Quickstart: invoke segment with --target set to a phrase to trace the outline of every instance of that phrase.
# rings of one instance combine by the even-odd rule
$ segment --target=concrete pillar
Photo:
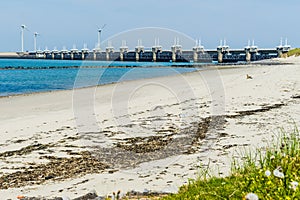
[[[162,46],[156,46],[158,45],[152,47],[153,57],[153,61],[156,62],[157,60],[157,53],[161,51],[162,51]]]
[[[136,51],[136,60],[138,63],[139,59],[139,51]]]
[[[193,61],[196,62],[198,61],[198,54],[197,50],[193,50]]]
[[[143,52],[144,52],[144,46],[142,46],[142,40],[138,40],[138,44],[135,48],[135,51],[136,55],[135,53],[136,61],[137,63],[140,59],[140,53]]]
[[[120,60],[123,61],[124,61],[124,53],[127,51],[125,49],[121,48],[120,49]]]
[[[176,52],[177,48],[176,50],[176,44],[173,44],[175,45],[171,47],[172,55],[172,62],[176,62]]]
[[[182,50],[182,46],[178,44],[180,43],[178,41],[171,47],[172,55],[172,61],[175,62],[176,62],[177,59],[176,58],[177,53],[180,52],[181,54]]]
[[[172,47],[172,62],[176,62],[176,49]]]
[[[81,54],[81,59],[84,60],[85,59],[85,55],[83,51]]]
[[[114,52],[114,48],[110,45],[111,46],[106,47],[106,60],[109,61],[110,59],[110,53]],[[127,51],[127,48],[124,49],[120,48],[120,52],[120,54],[122,50],[123,52],[123,50]],[[120,59],[121,58],[121,54],[120,55]]]
[[[122,51],[120,51],[120,61],[123,61],[124,59],[124,55]]]
[[[246,62],[250,62],[251,60],[251,56],[250,49],[245,49],[246,61]]]
[[[97,55],[95,51],[93,53],[93,60],[96,60],[97,59]]]
[[[201,41],[199,40],[200,41],[196,41],[196,46],[193,47],[193,60],[194,62],[198,62],[199,58],[198,57],[198,53],[201,52],[202,52],[203,55],[204,53],[204,46],[201,45]]]
[[[218,58],[218,63],[222,63],[223,61],[223,53],[222,48],[217,48]]]
[[[74,60],[74,53],[72,51],[70,55],[71,56],[71,60]]]
[[[129,47],[125,46],[125,41],[122,47],[120,47],[120,60],[123,61],[124,61],[124,53],[128,52],[128,48]]]
[[[109,56],[110,53],[108,49],[106,49],[106,60],[109,61],[110,59],[110,54]]]
[[[54,53],[50,54],[52,55],[52,59],[55,59],[55,54]]]
[[[176,62],[176,53],[174,52],[172,52],[172,61],[175,62]]]
[[[153,62],[156,62],[157,58],[156,52],[154,50],[153,52]]]
[[[64,53],[61,53],[61,58],[63,61],[64,57]]]
[[[138,46],[136,46],[135,50],[136,56],[136,60],[137,62],[140,61],[140,53],[143,52],[144,52],[144,46],[140,45],[140,41]]]

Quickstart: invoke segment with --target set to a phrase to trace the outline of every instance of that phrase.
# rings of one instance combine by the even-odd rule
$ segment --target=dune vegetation
[[[299,132],[296,128],[293,133],[288,134],[283,131],[277,143],[270,146],[264,150],[258,150],[254,153],[246,153],[242,162],[233,161],[231,175],[224,178],[210,176],[208,170],[204,171],[197,180],[190,180],[188,184],[181,187],[178,193],[170,195],[164,198],[165,200],[182,199],[247,199],[251,200],[266,199],[300,199],[300,189],[298,185],[300,177],[300,149]]]
[[[300,48],[296,48],[291,50],[287,53],[288,57],[293,56],[299,56],[300,54]]]

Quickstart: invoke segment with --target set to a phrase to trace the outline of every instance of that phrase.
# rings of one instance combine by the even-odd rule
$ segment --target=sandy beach
[[[274,141],[283,127],[287,132],[300,125],[300,58],[277,59],[278,62],[291,63],[283,65],[262,65],[224,66],[220,69],[212,66],[201,68],[195,72],[172,76],[123,82],[90,88],[5,97],[0,98],[0,142],[0,199],[15,199],[17,195],[32,196],[41,196],[49,198],[65,196],[75,198],[95,190],[101,196],[109,195],[119,190],[124,194],[129,191],[176,192],[180,186],[187,183],[190,178],[197,178],[200,168],[210,168],[216,175],[225,176],[229,174],[232,158],[239,158],[241,152],[247,149],[263,148]]]

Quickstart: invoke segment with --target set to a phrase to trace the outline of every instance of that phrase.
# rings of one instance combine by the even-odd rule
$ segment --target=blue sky
[[[26,24],[31,32],[25,32],[25,50],[33,50],[33,32],[38,31],[41,35],[38,40],[38,44],[43,50],[47,45],[50,50],[56,47],[60,49],[64,46],[71,48],[73,44],[77,44],[78,48],[82,48],[84,42],[92,49],[97,41],[97,27],[107,23],[102,35],[103,39],[127,30],[144,27],[159,27],[171,29],[181,32],[193,38],[201,38],[204,46],[210,49],[214,48],[218,45],[221,38],[225,38],[232,48],[241,48],[247,44],[248,39],[254,39],[259,47],[274,47],[279,44],[280,37],[287,37],[293,47],[300,47],[300,32],[299,19],[300,1],[296,0],[214,0],[153,0],[149,1],[137,0],[52,0],[48,1],[32,0],[3,0],[0,7],[1,27],[0,51],[17,51],[21,49],[20,24]],[[174,38],[170,36],[170,42]]]

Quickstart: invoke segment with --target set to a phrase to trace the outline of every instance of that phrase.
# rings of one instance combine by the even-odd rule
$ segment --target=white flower
[[[273,171],[273,175],[279,178],[284,178],[284,174],[277,169],[276,169]]]
[[[299,184],[298,182],[294,181],[289,184],[291,184],[290,188],[294,190],[296,190]]]
[[[275,156],[273,155],[269,158],[272,160],[276,159],[275,158]]]
[[[245,196],[246,200],[259,200],[258,196],[256,194],[252,193],[249,193]]]
[[[271,171],[267,170],[266,169],[265,174],[268,178],[271,174]]]

